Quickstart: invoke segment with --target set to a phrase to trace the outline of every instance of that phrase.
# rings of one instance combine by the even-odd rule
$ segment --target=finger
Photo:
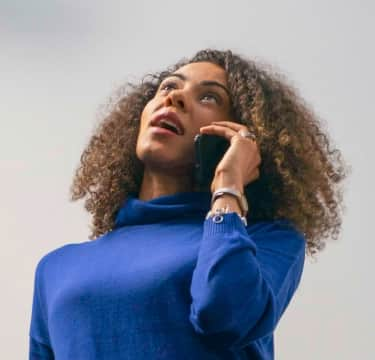
[[[238,131],[242,129],[248,129],[242,124],[237,123],[230,121],[219,121],[217,122],[215,121],[210,124],[226,126],[236,131]]]
[[[243,130],[248,132],[251,130],[245,125],[230,121],[220,121],[218,122],[212,122],[212,124],[217,125],[225,126],[228,127],[237,132],[241,130]],[[252,130],[251,132],[253,133]]]
[[[209,125],[201,128],[200,127],[200,132],[203,133],[208,134],[212,134],[224,137],[229,141],[231,140],[231,138],[237,134],[237,131],[231,129],[227,127],[218,125]]]
[[[250,130],[247,126],[233,122],[229,121],[222,121],[218,122],[212,122],[211,124],[219,126],[224,126],[230,128],[238,133],[241,131],[245,133],[250,133],[252,134],[251,138],[250,136],[246,136],[246,138],[256,142],[256,137],[253,131]]]
[[[249,141],[254,144],[257,145],[256,141],[254,139],[242,136],[243,135],[239,134],[239,130],[243,130],[243,126],[238,130],[234,130],[228,127],[221,125],[216,125],[210,124],[212,125],[205,126],[201,128],[200,129],[200,133],[211,134],[221,136],[225,138],[230,142],[234,141],[235,139],[238,141],[245,141],[245,142]]]
[[[208,126],[212,125],[223,126],[230,128],[235,131],[237,132],[241,130],[245,130],[249,131],[249,128],[242,124],[237,123],[230,121],[213,121],[215,122],[210,122],[212,123],[206,126]]]

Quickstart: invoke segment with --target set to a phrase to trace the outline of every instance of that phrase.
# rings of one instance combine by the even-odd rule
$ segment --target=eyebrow
[[[224,90],[227,94],[229,98],[231,97],[228,88],[222,84],[216,81],[212,80],[204,80],[200,82],[200,85],[207,86],[215,86],[219,87]],[[185,81],[187,80],[187,77],[185,75],[178,73],[173,73],[169,75],[168,74],[164,80],[170,77],[177,77]]]

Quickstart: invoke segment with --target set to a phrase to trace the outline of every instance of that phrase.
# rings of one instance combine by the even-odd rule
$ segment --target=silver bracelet
[[[224,208],[216,208],[215,211],[210,210],[207,214],[205,219],[207,220],[208,219],[212,217],[213,222],[217,223],[221,223],[223,220],[224,219],[223,214],[229,213],[229,207],[227,203]],[[236,213],[240,218],[246,227],[247,226],[247,222],[246,217],[242,216],[241,216],[236,212]]]
[[[235,197],[241,209],[242,215],[242,216],[246,217],[249,209],[247,200],[244,194],[243,194],[239,191],[236,189],[227,187],[223,187],[218,189],[213,193],[211,201],[211,208],[216,199],[224,195],[225,194],[229,194]]]

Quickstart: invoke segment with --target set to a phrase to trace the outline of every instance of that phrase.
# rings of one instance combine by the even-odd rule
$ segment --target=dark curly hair
[[[242,57],[231,52],[207,49],[200,51],[191,58],[182,60],[165,71],[145,76],[139,85],[128,84],[120,88],[115,96],[108,103],[108,112],[96,129],[82,155],[71,186],[71,201],[85,198],[85,209],[93,215],[93,228],[89,238],[95,238],[111,230],[118,210],[130,192],[138,192],[142,181],[144,167],[135,152],[142,110],[148,101],[153,98],[161,81],[182,66],[194,62],[210,62],[218,65],[226,71],[228,84],[231,96],[231,111],[237,121],[247,125],[256,135],[262,161],[259,169],[260,173],[259,178],[246,187],[246,195],[251,206],[249,217],[252,221],[273,220],[283,218],[291,220],[296,228],[303,233],[307,242],[306,250],[308,255],[313,255],[324,248],[325,240],[329,238],[337,239],[341,230],[343,204],[341,182],[347,176],[349,168],[345,163],[339,150],[333,149],[328,136],[318,118],[301,98],[296,91],[283,77],[268,66]]]

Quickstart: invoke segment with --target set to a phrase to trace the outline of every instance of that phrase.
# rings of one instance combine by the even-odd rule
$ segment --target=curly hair
[[[307,243],[306,252],[311,256],[324,249],[327,238],[337,239],[341,229],[343,204],[341,182],[348,174],[348,169],[339,150],[332,148],[332,144],[320,121],[294,88],[277,72],[265,64],[244,58],[229,51],[206,49],[198,52],[190,59],[185,58],[164,71],[145,76],[139,84],[128,83],[120,88],[115,96],[107,102],[108,111],[97,127],[83,152],[70,189],[72,202],[85,197],[85,209],[93,215],[91,240],[112,230],[118,210],[130,192],[138,192],[142,181],[144,165],[137,157],[135,151],[142,110],[149,100],[153,98],[161,81],[182,66],[194,62],[211,62],[225,69],[231,98],[231,111],[236,121],[245,125],[255,133],[262,160],[258,179],[245,187],[245,194],[251,206],[249,217],[253,221],[288,219],[304,234]]]

